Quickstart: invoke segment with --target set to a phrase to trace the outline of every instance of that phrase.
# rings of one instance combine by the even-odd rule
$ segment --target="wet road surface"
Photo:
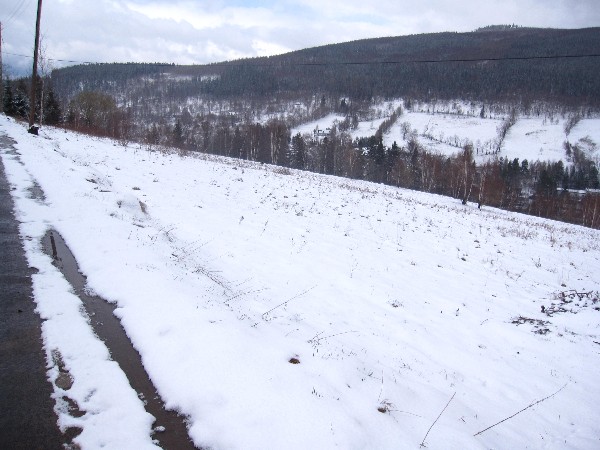
[[[61,449],[65,439],[60,432],[57,423],[57,417],[53,409],[54,403],[51,397],[52,387],[46,376],[46,361],[41,339],[41,320],[35,311],[35,304],[33,299],[31,277],[32,272],[27,263],[19,235],[18,224],[13,213],[13,203],[1,158],[0,161],[0,449],[45,449]],[[0,147],[10,147],[13,143],[5,136],[0,136]]]

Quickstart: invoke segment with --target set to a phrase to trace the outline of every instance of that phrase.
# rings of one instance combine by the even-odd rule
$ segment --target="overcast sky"
[[[539,27],[572,28],[600,26],[600,0],[307,0],[43,0],[42,26],[44,53],[54,67],[83,62],[173,62],[179,64],[206,63],[246,57],[271,55],[304,48],[365,38],[447,31],[469,31],[491,24],[514,24]],[[2,47],[5,72],[17,76],[31,70],[31,58],[14,55],[32,55],[37,0],[0,0],[0,20],[2,24]]]

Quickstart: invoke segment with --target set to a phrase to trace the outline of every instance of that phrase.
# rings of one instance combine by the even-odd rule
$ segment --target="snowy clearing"
[[[79,300],[41,249],[40,238],[52,227],[66,239],[88,281],[89,290],[118,305],[116,312],[166,405],[189,417],[189,432],[196,445],[218,449],[376,449],[417,448],[446,404],[454,396],[424,442],[429,449],[547,448],[595,449],[600,445],[600,301],[600,231],[461,203],[452,199],[367,183],[205,155],[183,157],[171,152],[154,152],[46,127],[38,138],[26,133],[24,126],[1,116],[0,131],[16,140],[17,155],[2,150],[2,158],[13,192],[28,260],[39,272],[33,276],[35,297],[44,325],[42,329],[52,381],[59,375],[51,355],[59,353],[75,381],[68,392],[55,387],[55,397],[69,396],[85,414],[72,418],[63,402],[56,402],[62,428],[75,424],[84,430],[76,440],[83,449],[155,448],[151,435],[152,419],[82,314]],[[475,434],[553,393],[557,394],[480,434]],[[42,188],[45,197],[31,195],[34,184]]]
[[[497,157],[532,161],[558,161],[569,162],[563,145],[568,140],[572,145],[581,144],[582,139],[589,143],[582,146],[590,159],[598,162],[600,158],[598,150],[600,143],[600,118],[583,118],[574,126],[568,136],[565,132],[566,118],[562,117],[531,116],[518,116],[516,124],[510,128],[498,154],[493,153],[497,145],[498,130],[506,118],[496,113],[482,118],[476,115],[477,108],[459,102],[453,107],[448,106],[447,111],[425,103],[421,104],[412,111],[406,109],[383,137],[384,146],[391,147],[394,142],[401,147],[406,146],[411,137],[415,137],[428,152],[450,156],[460,153],[466,143],[473,144],[475,160],[480,162]],[[382,122],[388,118],[393,110],[402,104],[401,100],[387,103],[383,102],[379,109],[375,108],[380,118],[368,121],[359,121],[356,129],[348,130],[352,139],[373,136]],[[312,135],[315,129],[325,130],[339,124],[344,120],[344,116],[337,114],[329,114],[323,118],[300,125],[291,131],[292,136],[297,133]]]
[[[402,131],[403,124],[407,122],[411,130],[414,130],[417,138],[425,147],[430,152],[448,155],[459,153],[466,142],[470,142],[477,149],[481,149],[482,156],[485,151],[490,151],[497,134],[497,129],[503,120],[495,119],[483,119],[476,117],[452,114],[430,114],[419,112],[408,112],[401,116],[390,130],[384,137],[384,144],[390,146],[395,142],[400,146],[406,146],[407,138]]]

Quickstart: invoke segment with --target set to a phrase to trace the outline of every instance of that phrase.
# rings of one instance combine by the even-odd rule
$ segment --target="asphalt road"
[[[18,225],[13,212],[13,203],[3,164],[0,158],[0,449],[45,449],[62,449],[64,440],[57,425],[57,417],[53,409],[54,403],[51,397],[52,387],[46,376],[46,361],[42,346],[41,335],[41,319],[35,311],[35,304],[33,298],[31,277],[32,271],[28,266],[19,236]],[[13,143],[5,136],[0,136],[0,148],[9,150]]]

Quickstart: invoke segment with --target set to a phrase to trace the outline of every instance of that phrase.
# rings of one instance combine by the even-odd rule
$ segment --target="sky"
[[[43,0],[41,25],[43,53],[47,61],[45,70],[83,62],[163,62],[181,64],[201,64],[257,56],[268,56],[305,48],[366,38],[448,31],[468,32],[492,24],[515,24],[523,26],[562,28],[578,28],[600,26],[600,10],[596,0],[425,0],[417,3],[412,0],[379,0],[376,7],[364,0],[127,0]],[[17,76],[31,71],[31,56],[33,49],[37,0],[0,0],[0,21],[2,25],[2,53],[5,75]]]

